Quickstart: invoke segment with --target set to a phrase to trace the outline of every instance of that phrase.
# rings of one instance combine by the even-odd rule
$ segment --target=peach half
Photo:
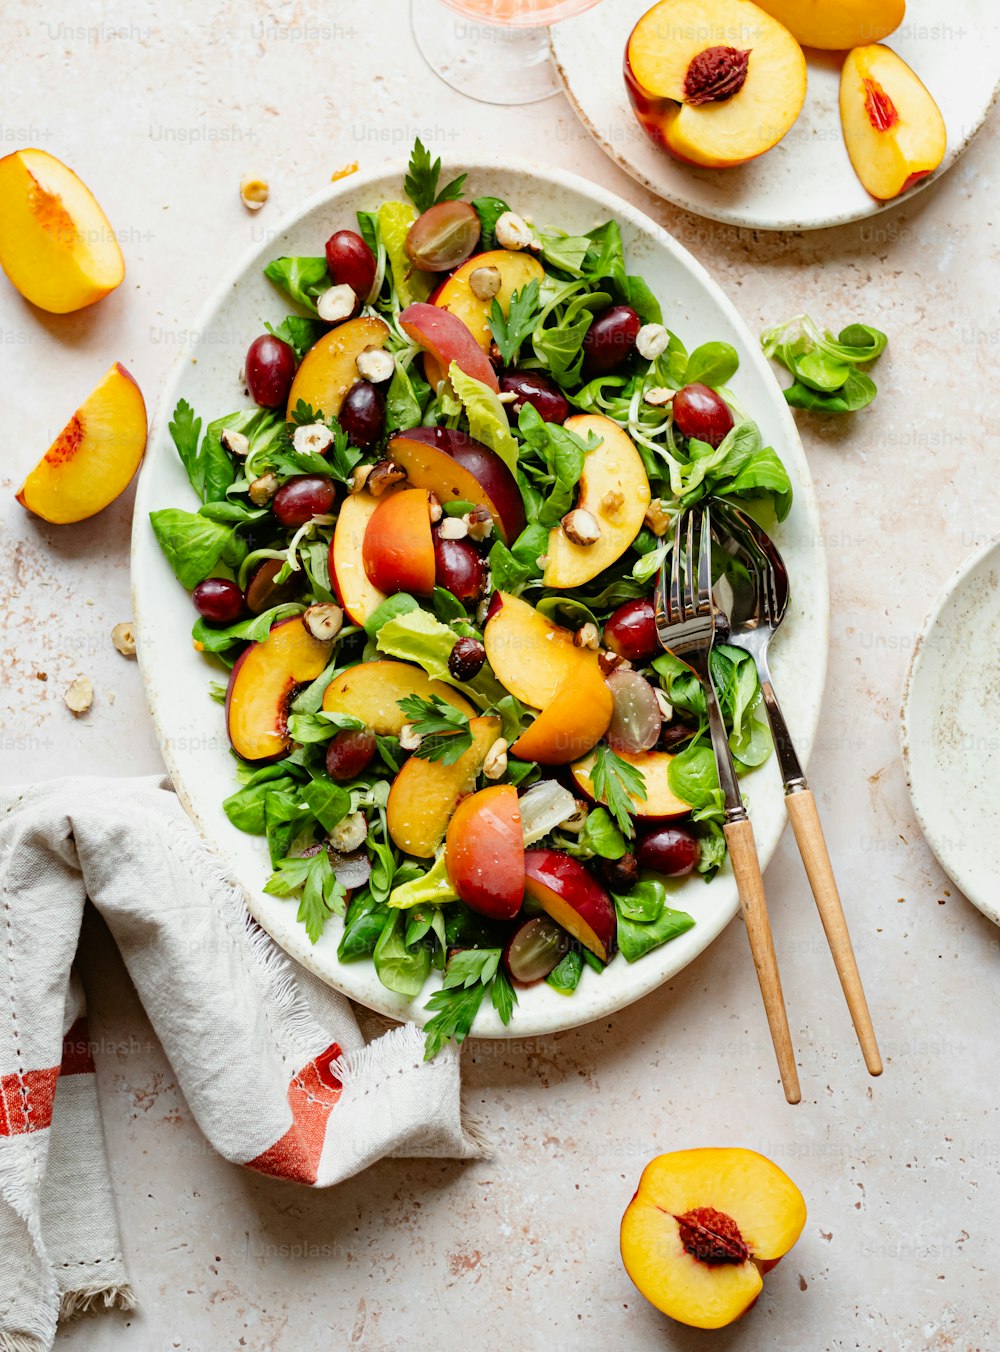
[[[898,28],[905,16],[906,0],[810,0],[758,0],[760,7],[786,27],[802,46],[842,52],[859,45],[880,41]]]
[[[879,201],[894,198],[938,167],[944,157],[947,140],[946,128],[938,106],[916,74],[895,52],[879,43],[851,50],[842,66],[840,86],[840,112],[845,145],[853,167],[864,188]]]
[[[739,1148],[706,1148],[674,1152],[656,1157],[644,1168],[637,1191],[624,1214],[620,1232],[621,1256],[628,1275],[644,1297],[659,1310],[682,1323],[704,1329],[722,1328],[736,1320],[754,1304],[763,1288],[762,1273],[774,1266],[797,1242],[806,1221],[806,1206],[800,1190],[778,1166],[755,1151]]]

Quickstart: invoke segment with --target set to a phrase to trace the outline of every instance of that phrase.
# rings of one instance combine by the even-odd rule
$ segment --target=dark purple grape
[[[701,383],[693,383],[683,387],[674,396],[672,406],[675,426],[687,437],[693,437],[717,448],[734,424],[734,418],[726,403],[716,391]]]
[[[349,389],[340,409],[339,421],[351,444],[366,451],[381,438],[385,425],[385,402],[382,392],[368,380],[358,380]]]
[[[486,651],[483,643],[469,635],[458,638],[449,656],[448,663],[449,672],[454,679],[460,681],[469,681],[479,674],[485,661]]]
[[[461,601],[477,600],[485,590],[488,572],[486,562],[468,539],[447,539],[434,532],[435,571],[436,585],[443,587]]]
[[[377,745],[374,733],[368,729],[340,730],[328,744],[326,755],[326,769],[329,776],[336,781],[348,781],[358,777],[366,770],[376,753]]]
[[[506,968],[513,981],[520,985],[527,985],[544,979],[558,964],[569,948],[569,935],[547,917],[540,916],[528,920],[518,926],[505,947],[503,958]]]
[[[636,598],[625,602],[614,611],[605,624],[603,634],[605,646],[634,663],[645,663],[661,651],[656,629],[653,602],[647,598]]]
[[[545,375],[534,372],[508,371],[499,377],[500,392],[516,394],[517,398],[506,406],[508,419],[515,424],[521,409],[525,403],[531,404],[546,423],[562,424],[569,415],[569,403],[555,382]]]
[[[367,299],[373,285],[377,269],[376,259],[366,242],[358,233],[348,230],[341,230],[334,233],[328,240],[325,247],[327,265],[334,285],[349,285],[362,302]]]
[[[698,838],[689,830],[681,826],[666,825],[655,829],[641,841],[638,850],[639,866],[668,877],[678,877],[688,875],[698,863],[700,852]]]
[[[280,584],[275,584],[275,578],[284,565],[284,559],[266,559],[254,571],[248,583],[246,591],[246,605],[251,614],[260,614],[278,605],[294,601],[302,589],[304,578],[301,570],[291,573],[287,580]]]
[[[235,581],[223,578],[209,577],[196,586],[192,594],[192,599],[198,613],[210,624],[229,625],[236,623],[244,613],[245,605],[244,594]]]
[[[617,859],[599,858],[597,861],[600,874],[606,886],[614,892],[623,893],[634,887],[639,877],[639,869],[637,857],[630,850]]]
[[[330,513],[335,503],[335,487],[333,478],[320,475],[302,475],[291,478],[279,489],[271,502],[274,515],[282,526],[292,529],[303,525],[315,516]]]
[[[295,356],[292,348],[286,343],[270,334],[264,334],[255,339],[248,350],[245,362],[245,377],[250,394],[257,404],[266,408],[277,408],[286,404],[295,372]]]
[[[675,719],[662,728],[658,746],[661,750],[673,752],[678,750],[694,736],[695,729]]]
[[[584,362],[584,375],[590,377],[610,372],[622,364],[633,353],[636,338],[642,325],[639,315],[629,306],[618,305],[610,307],[596,316],[587,332],[583,342]]]
[[[480,238],[481,225],[477,212],[470,204],[462,201],[446,201],[432,206],[421,214],[409,229],[405,243],[407,257],[414,268],[428,272],[451,271],[471,256]]]

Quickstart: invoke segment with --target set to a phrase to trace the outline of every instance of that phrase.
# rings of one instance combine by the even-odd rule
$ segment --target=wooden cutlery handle
[[[797,1104],[801,1097],[799,1083],[769,919],[759,861],[752,826],[748,820],[726,823],[724,829],[738,889],[743,915],[786,1098],[790,1104]]]
[[[881,1075],[883,1067],[870,1014],[812,790],[791,792],[786,798],[787,811],[846,999],[868,1071],[873,1076]]]

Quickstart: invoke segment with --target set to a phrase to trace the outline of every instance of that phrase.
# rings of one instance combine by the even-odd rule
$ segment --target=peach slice
[[[788,30],[750,0],[662,0],[640,18],[627,43],[624,71],[626,85],[637,119],[650,138],[682,160],[708,167],[725,168],[751,160],[775,146],[794,124],[804,103],[807,80],[806,63],[801,49]]]
[[[404,852],[423,858],[432,857],[445,838],[449,822],[462,799],[472,791],[489,749],[500,735],[500,719],[483,715],[470,720],[473,745],[451,765],[410,756],[392,782],[387,804],[387,827],[392,840]]]
[[[338,416],[344,399],[351,386],[360,378],[356,363],[359,356],[368,347],[384,347],[390,332],[388,326],[379,318],[362,315],[333,328],[316,342],[305,355],[296,373],[289,394],[287,410],[289,420],[300,400],[327,418]]]
[[[780,1168],[762,1155],[743,1148],[703,1148],[660,1155],[647,1165],[621,1223],[620,1239],[622,1259],[629,1276],[644,1297],[666,1315],[697,1328],[714,1329],[733,1323],[753,1305],[762,1289],[761,1273],[774,1266],[796,1243],[806,1222],[806,1206],[800,1190]]]
[[[525,855],[525,892],[558,924],[603,962],[607,962],[614,950],[617,930],[616,914],[613,903],[605,890],[579,861],[557,850],[544,848],[528,851]]]
[[[634,815],[647,821],[667,820],[686,815],[691,811],[691,805],[674,793],[669,784],[669,768],[672,757],[669,753],[654,750],[642,753],[617,753],[621,758],[641,771],[645,780],[646,800],[632,797],[630,810]],[[572,777],[578,789],[593,801],[598,801],[590,778],[596,756],[592,755],[570,766]]]
[[[92,193],[64,163],[40,149],[22,149],[0,159],[0,264],[14,286],[28,301],[51,313],[68,313],[97,302],[120,284],[125,274],[125,263],[113,229]]]
[[[425,302],[418,302],[406,308],[399,314],[399,327],[432,356],[439,369],[447,372],[453,360],[465,374],[485,384],[495,392],[499,392],[498,378],[491,362],[464,322],[450,311]]]
[[[485,353],[489,351],[492,335],[487,320],[494,298],[483,300],[475,296],[471,288],[470,280],[473,272],[480,268],[495,267],[500,273],[500,287],[495,297],[504,315],[508,314],[513,292],[523,290],[533,279],[541,283],[544,277],[544,268],[531,253],[497,249],[474,255],[451,274],[430,297],[430,302],[454,314],[463,321]],[[428,353],[424,359],[426,377],[434,388],[445,372]]]
[[[362,547],[368,523],[379,505],[394,489],[390,488],[381,498],[376,498],[364,491],[348,495],[343,501],[340,507],[329,552],[329,569],[334,589],[342,606],[353,623],[363,625],[387,596],[370,582],[364,568]]]
[[[81,405],[24,482],[16,496],[21,505],[41,518],[56,524],[74,523],[91,517],[115,500],[126,489],[142,458],[147,438],[147,419],[143,397],[136,382],[121,364],[116,363]]]
[[[853,167],[864,188],[879,201],[894,198],[938,167],[944,156],[947,140],[946,128],[938,106],[916,74],[893,50],[875,43],[849,52],[842,68],[840,86],[840,112],[845,145]]]
[[[443,504],[459,499],[487,506],[493,518],[495,527],[505,543],[511,543],[525,527],[525,515],[523,501],[514,476],[496,453],[464,432],[441,427],[417,427],[396,434],[389,442],[387,454],[406,469],[411,486],[432,490]]]
[[[503,686],[518,699],[534,708],[546,709],[565,685],[587,668],[598,671],[596,651],[575,647],[573,633],[549,621],[525,601],[498,590],[494,595],[483,636],[488,660],[494,673]]]
[[[435,583],[435,557],[427,490],[411,488],[382,497],[367,523],[362,544],[362,557],[365,573],[372,586],[384,594],[406,591],[423,596],[432,594]]]
[[[640,531],[651,497],[649,482],[641,459],[630,438],[616,423],[601,415],[584,414],[569,418],[564,426],[585,440],[591,432],[602,439],[601,445],[586,455],[578,489],[577,507],[592,513],[600,528],[600,537],[594,544],[580,545],[570,540],[561,526],[553,528],[549,535],[544,581],[547,587],[572,588],[589,581],[623,555]]]
[[[388,659],[363,662],[348,668],[333,679],[324,693],[323,710],[356,717],[379,736],[398,736],[407,718],[397,701],[413,694],[429,701],[434,695],[471,717],[476,711],[461,694],[444,682],[431,679],[422,669],[400,661]]]
[[[548,765],[564,764],[578,759],[592,749],[605,733],[610,723],[614,704],[612,693],[596,666],[585,665],[579,668],[558,691],[552,701],[511,746],[512,753],[518,758]]]
[[[287,729],[288,706],[300,686],[316,679],[324,671],[332,652],[332,643],[315,639],[307,629],[299,615],[275,624],[265,640],[249,645],[237,660],[230,674],[225,707],[228,734],[235,753],[246,761],[264,761],[278,759],[291,747]]]
[[[759,6],[788,29],[801,45],[821,49],[844,51],[859,45],[880,41],[898,28],[904,18],[906,6],[905,0],[832,0],[758,0]]]
[[[448,875],[461,900],[474,911],[495,919],[512,919],[522,907],[525,882],[525,855],[516,787],[508,784],[488,787],[465,798],[460,802],[447,828],[445,858]]]

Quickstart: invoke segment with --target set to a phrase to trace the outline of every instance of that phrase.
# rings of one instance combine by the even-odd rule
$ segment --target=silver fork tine
[[[710,511],[706,504],[701,515],[701,532],[698,559],[698,591],[699,613],[712,613],[711,548],[712,544]]]
[[[695,547],[696,542],[695,529],[695,514],[693,510],[686,513],[687,522],[686,559],[686,599],[689,613],[692,617],[700,614],[700,607],[697,586],[697,557]]]
[[[668,623],[673,624],[683,623],[685,617],[682,580],[682,545],[683,513],[679,513],[676,520],[671,565],[670,591],[667,599],[668,607]]]

